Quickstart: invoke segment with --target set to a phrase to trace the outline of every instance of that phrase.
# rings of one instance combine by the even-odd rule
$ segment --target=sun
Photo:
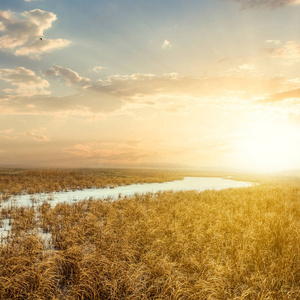
[[[246,169],[265,172],[279,171],[298,168],[299,166],[299,155],[300,151],[299,134],[299,127],[298,129],[291,125],[286,123],[259,119],[247,125],[237,146],[238,150],[237,156],[240,164]]]

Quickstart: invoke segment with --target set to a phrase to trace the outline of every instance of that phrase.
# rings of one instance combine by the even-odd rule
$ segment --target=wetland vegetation
[[[183,179],[183,172],[150,170],[110,169],[0,169],[0,195],[5,200],[11,196],[26,193],[30,194],[43,192],[50,193],[56,191],[62,191],[75,190],[87,188],[99,188],[110,187],[112,188],[121,185],[128,185],[134,183],[146,183],[172,181],[178,179]]]
[[[138,195],[113,202],[102,200],[87,200],[72,204],[64,203],[51,207],[50,200],[31,207],[17,207],[2,208],[0,220],[7,220],[11,226],[9,234],[0,241],[0,299],[300,299],[300,180],[259,179],[260,184],[253,187],[200,192],[188,191]],[[1,193],[14,194],[105,186],[110,186],[141,182],[159,182],[178,179],[192,173],[146,170],[4,170],[0,176]],[[242,178],[252,182],[254,177]]]

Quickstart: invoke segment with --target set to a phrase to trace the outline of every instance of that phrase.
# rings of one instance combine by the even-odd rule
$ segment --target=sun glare
[[[248,129],[246,129],[239,144],[239,163],[243,165],[244,168],[265,172],[286,170],[296,168],[299,158],[299,142],[296,128],[291,125],[285,124],[279,124],[274,122],[257,120],[256,122],[248,125]]]

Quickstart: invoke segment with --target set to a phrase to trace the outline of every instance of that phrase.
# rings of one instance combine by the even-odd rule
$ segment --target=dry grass
[[[112,188],[121,185],[127,185],[139,182],[140,183],[146,183],[170,181],[183,178],[182,172],[170,171],[148,170],[135,170],[99,169],[75,169],[71,170],[57,169],[30,169],[0,169],[0,199],[7,200],[10,196],[25,193],[31,194],[45,192],[49,193],[54,191],[73,190],[98,187],[96,188],[110,187]]]
[[[2,217],[9,217],[13,226],[9,237],[0,247],[0,299],[264,299],[300,299],[300,182],[286,183],[277,182],[241,189],[230,189],[221,191],[189,192],[167,192],[154,195],[149,194],[113,202],[88,200],[74,204],[59,204],[52,208],[45,201],[38,209],[28,208],[2,210]],[[40,228],[46,233],[51,235],[51,243],[40,233]]]

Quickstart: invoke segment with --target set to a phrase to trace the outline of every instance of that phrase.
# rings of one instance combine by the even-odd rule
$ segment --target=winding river
[[[192,190],[200,192],[206,190],[218,190],[230,188],[239,188],[252,186],[254,183],[214,177],[186,177],[182,180],[177,180],[169,182],[157,183],[135,184],[124,186],[120,186],[113,188],[101,188],[87,189],[63,192],[43,193],[19,195],[11,197],[6,201],[2,201],[0,208],[19,207],[29,207],[38,205],[45,201],[51,204],[52,207],[59,203],[67,202],[68,203],[73,203],[91,198],[96,199],[107,199],[111,201],[121,199],[126,196],[129,197],[138,194],[154,193],[166,191],[187,191]],[[11,229],[9,219],[2,219],[2,228],[0,225],[0,237],[5,238]],[[46,239],[50,240],[51,234],[46,234],[41,231],[41,235]]]
[[[169,182],[157,183],[134,184],[112,188],[96,188],[62,192],[31,194],[20,195],[11,197],[9,200],[2,203],[3,208],[11,206],[19,207],[22,206],[31,206],[34,204],[41,203],[44,201],[49,201],[52,207],[59,203],[65,202],[72,203],[91,198],[96,199],[107,199],[116,200],[125,196],[129,197],[138,194],[154,193],[166,191],[184,191],[193,190],[197,191],[212,190],[218,190],[230,188],[235,188],[248,187],[254,184],[250,182],[240,181],[215,177],[186,177],[182,180],[177,180]]]

